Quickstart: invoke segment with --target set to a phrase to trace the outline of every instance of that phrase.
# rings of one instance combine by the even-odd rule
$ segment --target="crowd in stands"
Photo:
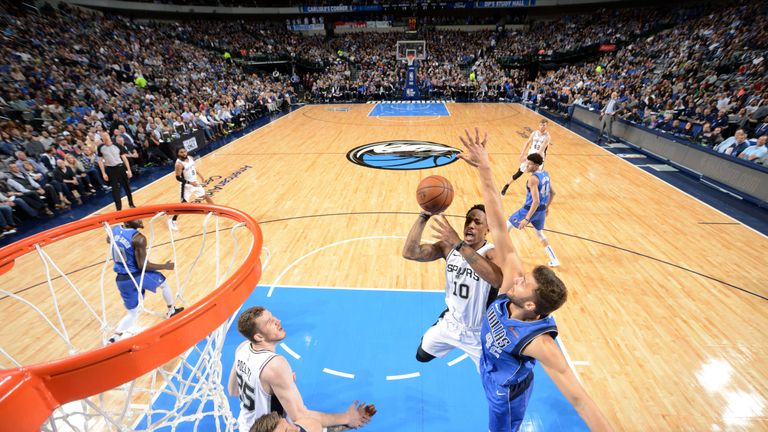
[[[566,110],[577,103],[597,112],[604,106],[612,91],[620,94],[621,117],[640,126],[703,145],[724,154],[766,164],[764,140],[760,138],[768,133],[768,72],[765,59],[768,52],[768,9],[763,2],[747,2],[734,6],[709,11],[696,19],[682,21],[669,30],[636,41],[613,55],[607,55],[595,62],[562,68],[530,84],[524,96],[529,101],[554,109]],[[744,146],[736,137],[743,135],[748,145]],[[755,147],[745,154],[744,150],[751,145]],[[734,140],[740,143],[733,147]]]
[[[589,14],[563,16],[551,21],[542,21],[534,22],[528,31],[512,33],[501,39],[495,51],[498,57],[512,56],[565,54],[591,45],[603,43],[614,44],[626,42],[651,31],[656,28],[661,28],[681,19],[679,15],[687,15],[689,11],[677,8],[673,14],[665,8],[634,8],[617,10],[602,9]]]
[[[299,33],[288,30],[285,25],[278,22],[255,22],[239,20],[237,21],[197,21],[181,23],[176,26],[173,31],[176,38],[207,49],[212,49],[218,52],[229,52],[235,55],[246,59],[253,58],[299,58],[322,64],[333,62],[335,57],[331,51],[323,45],[323,36],[303,36]]]
[[[0,49],[6,61],[0,67],[0,162],[0,234],[13,231],[14,219],[7,219],[8,210],[21,219],[49,216],[106,189],[96,163],[98,145],[109,139],[125,147],[135,174],[146,164],[167,165],[175,156],[164,144],[189,130],[202,130],[210,141],[303,97],[314,102],[398,99],[402,96],[406,67],[396,54],[397,41],[403,39],[401,32],[341,34],[329,40],[288,31],[283,22],[199,21],[140,24],[126,18],[91,13],[63,6],[57,12],[48,6],[39,13],[18,12],[4,24]],[[599,112],[613,92],[620,94],[620,117],[641,126],[695,142],[728,156],[765,164],[768,108],[768,86],[765,56],[768,51],[768,10],[763,2],[750,1],[728,6],[696,6],[686,9],[632,9],[563,17],[546,24],[536,24],[526,33],[487,30],[470,32],[424,28],[418,36],[427,42],[426,58],[419,61],[418,82],[422,97],[480,101],[519,100],[568,114],[578,104]],[[530,81],[523,70],[501,68],[500,57],[537,52],[567,52],[605,42],[619,43],[619,50],[593,61],[562,67]],[[322,71],[285,74],[249,74],[226,52],[245,59],[276,56],[307,60],[322,66]],[[302,96],[295,89],[307,89]]]
[[[356,33],[343,35],[331,43],[339,56],[334,65],[325,71],[310,78],[313,98],[320,101],[355,100],[359,101],[401,98],[405,77],[406,66],[402,59],[398,60],[396,48],[398,40],[403,38],[398,32],[385,33]],[[428,48],[424,59],[419,60],[418,83],[422,94],[429,98],[452,98],[460,100],[476,99],[480,91],[490,83],[501,86],[507,75],[518,75],[514,72],[502,71],[495,62],[484,59],[486,51],[491,44],[495,33],[491,30],[470,32],[446,30],[432,30],[421,34]]]
[[[97,165],[97,148],[107,139],[125,147],[134,174],[139,173],[142,166],[168,164],[175,158],[174,151],[164,144],[191,130],[202,130],[208,140],[217,139],[263,115],[279,109],[282,105],[296,102],[296,95],[290,83],[270,76],[248,75],[218,53],[179,40],[180,27],[172,25],[142,26],[123,18],[109,17],[63,6],[61,11],[48,10],[41,14],[20,12],[5,26],[0,50],[6,63],[0,66],[2,117],[0,121],[0,204],[4,216],[8,207],[18,219],[33,219],[64,211],[106,188]],[[14,220],[2,219],[0,233],[13,232]]]

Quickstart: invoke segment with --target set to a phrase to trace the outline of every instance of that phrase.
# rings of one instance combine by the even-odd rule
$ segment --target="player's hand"
[[[189,183],[191,184],[191,185],[195,187],[199,186],[199,183],[195,181],[193,181]]]
[[[357,410],[360,415],[365,419],[365,423],[368,423],[372,417],[376,414],[377,410],[373,404],[367,404],[367,405],[363,402],[357,406]]]
[[[517,227],[520,230],[522,230],[528,225],[529,221],[525,219],[521,220]]]
[[[451,245],[457,244],[461,239],[458,234],[443,215],[438,215],[440,216],[434,218],[435,223],[432,227],[433,232],[434,230],[433,238],[443,241]]]
[[[163,264],[164,269],[169,270],[173,270],[175,267],[175,265],[171,260],[167,261]]]
[[[370,419],[370,417],[364,416],[362,412],[358,408],[359,401],[356,400],[349,406],[345,413],[348,420],[346,426],[350,428],[358,428],[366,424]],[[359,404],[361,406],[364,404]]]
[[[475,127],[475,137],[471,136],[470,131],[465,129],[465,137],[459,136],[460,140],[467,150],[467,154],[460,154],[459,157],[473,167],[482,168],[488,168],[490,165],[489,158],[486,147],[487,139],[487,131],[483,136],[481,140],[479,129]]]
[[[108,182],[109,180],[109,178],[107,174],[103,174],[102,176],[105,182]]]
[[[127,178],[130,178],[128,179],[132,178],[133,175],[131,171],[129,169],[127,172]]]

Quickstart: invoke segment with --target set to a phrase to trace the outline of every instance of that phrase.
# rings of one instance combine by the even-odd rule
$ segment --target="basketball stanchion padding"
[[[215,205],[187,203],[147,206],[94,216],[48,230],[0,249],[0,274],[8,272],[17,258],[45,245],[56,242],[79,233],[135,219],[150,218],[162,212],[168,215],[211,214],[232,220],[248,229],[253,236],[253,243],[243,264],[216,289],[172,319],[161,322],[133,336],[99,348],[62,359],[39,364],[0,371],[0,416],[3,430],[18,432],[40,430],[41,424],[61,405],[107,391],[132,380],[178,357],[228,320],[246,300],[258,283],[261,273],[260,254],[263,241],[261,231],[256,221],[246,213],[232,208]]]

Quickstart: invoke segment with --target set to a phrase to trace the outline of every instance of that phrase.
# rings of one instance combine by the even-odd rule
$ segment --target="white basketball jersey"
[[[546,141],[549,137],[549,132],[542,133],[538,130],[536,130],[531,134],[532,142],[528,152],[529,155],[535,153],[540,153]]]
[[[182,176],[186,182],[197,182],[197,175],[196,171],[195,162],[192,158],[188,156],[186,160],[178,160],[183,166],[183,171]]]
[[[263,389],[260,380],[261,372],[270,360],[278,355],[268,350],[254,350],[249,343],[244,343],[237,350],[235,356],[235,371],[237,378],[241,410],[238,417],[238,423],[241,431],[249,431],[256,419],[272,411],[271,402],[272,396]]]
[[[449,254],[446,260],[446,295],[445,299],[448,310],[444,318],[453,320],[469,328],[475,328],[479,329],[487,306],[489,293],[493,288],[475,272],[460,253],[454,249]],[[487,242],[476,252],[484,257],[488,251],[494,248],[493,244]]]

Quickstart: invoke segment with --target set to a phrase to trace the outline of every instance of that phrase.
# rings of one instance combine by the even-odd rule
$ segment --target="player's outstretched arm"
[[[421,243],[421,238],[424,230],[431,215],[423,211],[414,223],[409,232],[403,249],[402,256],[406,259],[421,262],[428,262],[443,258],[448,254],[444,250],[449,246],[438,242],[433,244],[425,243]]]
[[[535,338],[523,351],[524,355],[535,358],[539,361],[544,369],[563,394],[574,407],[592,432],[614,431],[612,427],[600,409],[583,387],[567,363],[566,359],[553,338],[546,334]]]
[[[294,419],[312,417],[326,427],[343,425],[353,428],[359,427],[370,421],[371,416],[363,415],[364,411],[357,411],[357,400],[343,413],[333,414],[310,410],[305,405],[293,378],[293,373],[286,359],[280,356],[276,356],[267,365],[262,372],[261,378],[268,383],[277,398],[290,417]]]
[[[494,184],[488,153],[486,148],[487,138],[486,132],[481,141],[479,129],[475,128],[475,137],[471,136],[469,131],[465,129],[465,137],[459,137],[467,150],[467,154],[458,155],[471,166],[477,168],[481,182],[481,189],[486,210],[487,220],[498,254],[498,264],[504,272],[504,279],[522,276],[523,272],[523,264],[506,230],[506,219],[503,214],[503,209],[500,196],[496,192],[496,188]]]

